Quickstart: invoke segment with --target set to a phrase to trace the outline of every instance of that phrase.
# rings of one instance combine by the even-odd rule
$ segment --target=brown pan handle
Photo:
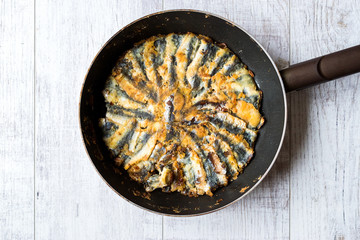
[[[360,72],[360,45],[333,53],[320,57],[296,64],[286,69],[280,71],[284,84],[286,92],[298,90],[315,85],[333,80],[337,78]]]

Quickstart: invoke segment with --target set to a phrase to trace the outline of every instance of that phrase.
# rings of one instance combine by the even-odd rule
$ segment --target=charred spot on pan
[[[215,204],[216,205],[217,205],[224,200],[222,199],[218,199]]]
[[[260,176],[258,177],[257,178],[252,181],[255,182],[259,181],[262,177],[262,175],[258,175]]]
[[[254,73],[250,70],[249,71],[249,75],[252,77],[254,77]]]
[[[177,192],[192,197],[206,194],[210,196],[219,188],[226,186],[242,172],[254,154],[254,143],[263,119],[259,111],[261,94],[254,81],[254,75],[224,43],[213,42],[210,38],[192,33],[180,34],[173,34],[153,36],[138,43],[120,57],[105,85],[103,93],[107,111],[105,117],[99,120],[99,124],[104,142],[112,156],[111,161],[116,171],[126,173],[126,177],[143,184],[147,193],[159,189],[164,192]],[[142,191],[130,189],[135,196],[147,198]],[[220,200],[209,207],[210,209],[219,204]],[[181,211],[176,208],[168,211]],[[221,189],[215,195],[225,190]]]
[[[217,47],[218,46],[223,49],[226,49],[227,47],[228,46],[224,43],[217,43]]]
[[[180,209],[176,208],[172,210],[174,211],[172,212],[179,213],[182,211]]]
[[[233,27],[237,27],[236,26],[235,24],[230,22],[227,22],[225,23]]]
[[[242,188],[241,187],[240,193],[244,193],[248,188],[249,190],[249,186],[247,186]]]

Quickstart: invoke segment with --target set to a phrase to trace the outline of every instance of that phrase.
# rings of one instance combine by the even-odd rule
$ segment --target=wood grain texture
[[[250,33],[265,47],[280,69],[292,64],[358,44],[360,33],[360,2],[355,0],[302,1],[298,0],[262,0],[258,1],[212,0],[151,0],[61,1],[40,0],[32,1],[12,1],[0,0],[0,222],[0,239],[279,239],[360,239],[360,128],[358,107],[360,103],[359,74],[288,95],[289,113],[288,129],[280,155],[269,174],[259,186],[242,200],[222,210],[209,215],[187,218],[162,217],[140,209],[123,200],[104,183],[90,162],[82,143],[78,120],[78,103],[81,86],[88,67],[99,49],[120,28],[143,15],[165,9],[188,8],[208,11],[232,20]]]
[[[289,239],[289,171],[288,167],[289,159],[288,135],[286,137],[284,145],[279,157],[270,173],[258,187],[247,196],[238,202],[218,212],[208,215],[190,218],[182,218],[164,217],[164,239]],[[288,1],[190,1],[165,1],[164,9],[187,8],[203,10],[218,14],[233,21],[241,26],[251,34],[268,50],[270,54],[281,68],[287,67],[289,58],[289,28],[287,20],[289,18],[288,13]]]
[[[291,174],[290,231],[292,239],[360,239],[360,193],[359,189],[360,159],[360,125],[358,120],[360,113],[356,106],[360,104],[359,74],[352,76],[306,90],[291,94],[291,114],[290,118]],[[291,62],[294,63],[359,44],[360,28],[359,14],[360,6],[358,1],[310,1],[291,0],[290,22],[291,30]]]
[[[81,140],[78,119],[78,103],[82,83],[88,67],[100,47],[116,32],[126,24],[146,14],[159,10],[161,6],[161,1],[147,1],[146,7],[141,1],[55,1],[37,0],[36,5],[36,77],[36,158],[36,198],[35,235],[37,239],[161,239],[162,231],[162,217],[146,212],[128,203],[111,190],[100,177],[90,162]]]
[[[34,20],[33,1],[12,1],[0,0],[0,239],[32,239],[34,230],[34,153],[33,148],[34,136],[33,132],[34,128],[34,57]]]

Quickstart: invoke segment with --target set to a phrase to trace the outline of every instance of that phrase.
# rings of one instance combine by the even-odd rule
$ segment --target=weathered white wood
[[[288,131],[281,154],[270,173],[258,187],[241,201],[225,209],[209,215],[190,218],[178,218],[162,217],[137,208],[118,197],[100,178],[91,164],[82,145],[78,121],[78,104],[81,85],[90,62],[104,42],[122,26],[142,16],[162,9],[189,8],[209,11],[230,19],[242,26],[265,46],[280,68],[287,67],[289,60],[294,63],[354,45],[359,44],[360,28],[360,4],[357,0],[329,1],[273,0],[269,1],[182,1],[141,0],[113,1],[53,1],[37,0],[35,8],[33,1],[0,1],[0,223],[0,239],[222,239],[360,239],[360,129],[358,105],[360,104],[359,75],[344,78],[340,80],[288,95],[289,113]],[[36,26],[36,54],[34,63],[34,30]],[[35,157],[35,181],[34,176],[34,153]],[[36,85],[34,90],[34,72]]]
[[[218,212],[208,215],[190,218],[180,218],[164,217],[164,239],[288,239],[289,235],[289,211],[288,207],[289,197],[289,177],[288,170],[289,154],[288,137],[286,137],[284,146],[278,159],[270,173],[258,187],[242,200]],[[235,22],[244,28],[262,43],[281,68],[288,65],[289,52],[288,1],[279,1],[274,1],[165,1],[164,9],[187,8],[203,10],[218,14]]]
[[[33,73],[34,65],[34,28],[33,22],[34,18],[33,1],[12,1],[0,0],[0,239],[32,239],[34,230],[34,153],[33,149],[34,137],[34,77]]]
[[[161,6],[161,1],[146,1],[146,5],[137,0],[121,1],[56,1],[36,0],[36,7],[36,118],[36,204],[35,229],[36,239],[161,239],[162,233],[162,219],[160,215],[151,214],[132,205],[121,198],[108,187],[98,174],[90,162],[82,143],[80,133],[78,121],[78,104],[82,82],[93,57],[108,38],[126,24],[148,13],[160,10]]]
[[[360,74],[291,94],[291,112],[290,124],[291,146],[291,171],[290,178],[291,186],[290,219],[290,234],[292,239],[360,239],[360,177],[360,124],[358,120],[360,116],[360,112],[357,106],[360,104]],[[359,1],[352,0],[344,1],[311,1],[291,0],[291,38],[291,62],[294,63],[348,47],[359,44],[360,28],[359,14],[360,8]]]

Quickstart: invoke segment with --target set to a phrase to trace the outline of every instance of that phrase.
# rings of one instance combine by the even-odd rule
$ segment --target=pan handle
[[[300,63],[293,65],[286,69],[280,71],[284,84],[286,92],[290,92],[295,90],[299,90],[305,88],[315,85],[333,80],[337,78],[360,72],[360,45],[358,45],[353,47],[333,53],[316,58]]]

